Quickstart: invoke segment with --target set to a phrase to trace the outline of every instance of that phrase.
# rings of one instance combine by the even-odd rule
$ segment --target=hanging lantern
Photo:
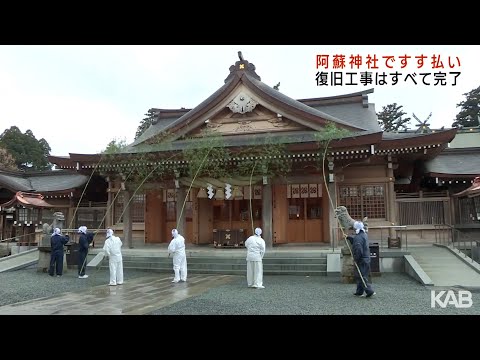
[[[204,188],[200,188],[197,194],[197,198],[208,198],[208,196],[206,192],[206,189]]]
[[[223,188],[219,188],[219,190],[218,188],[215,194],[215,199],[218,200],[224,200],[225,198],[225,196]]]
[[[240,187],[235,187],[232,193],[231,199],[243,199],[243,192],[242,192]]]

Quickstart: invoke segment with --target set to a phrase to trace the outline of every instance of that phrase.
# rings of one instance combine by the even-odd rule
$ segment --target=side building
[[[35,246],[42,234],[43,224],[52,224],[55,213],[62,213],[62,220],[65,227],[75,228],[81,225],[86,225],[92,228],[102,227],[106,210],[107,197],[106,193],[107,183],[103,178],[97,175],[83,174],[75,169],[46,171],[35,171],[29,172],[4,170],[0,169],[0,238],[1,242],[12,241],[21,244],[27,243]]]

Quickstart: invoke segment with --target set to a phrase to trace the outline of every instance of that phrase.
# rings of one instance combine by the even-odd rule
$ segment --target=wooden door
[[[212,200],[205,198],[199,198],[198,201],[198,244],[213,244],[213,211]]]
[[[324,241],[322,213],[323,203],[322,198],[289,198],[288,201],[287,239],[289,243],[297,243],[320,242]]]
[[[272,229],[273,243],[276,244],[287,243],[287,228],[288,212],[287,185],[273,185],[273,194]]]
[[[146,192],[145,209],[145,243],[158,243],[165,242],[164,231],[165,221],[165,217],[163,203],[163,192],[156,190]]]

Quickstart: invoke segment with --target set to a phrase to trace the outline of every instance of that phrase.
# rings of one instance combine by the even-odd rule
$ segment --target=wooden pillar
[[[72,197],[69,201],[69,205],[68,209],[66,209],[64,214],[65,218],[65,226],[66,226],[70,225],[71,229],[76,227],[74,216],[77,216],[76,209],[78,212],[78,210]]]
[[[450,198],[450,197],[447,190],[447,200],[443,200],[444,208],[444,217],[443,222],[449,225],[455,224],[455,208],[457,208],[453,205],[457,202],[458,202],[458,198]]]
[[[199,231],[200,233],[199,224],[200,226],[199,219],[199,200],[197,197],[198,191],[199,189],[192,188],[191,190],[192,194],[192,217],[193,237],[192,241],[193,243],[198,245],[199,243]]]
[[[262,214],[263,212],[262,221],[262,236],[265,241],[267,248],[273,248],[272,231],[272,219],[273,221],[272,214],[272,188],[271,184],[264,184],[262,191]]]
[[[328,156],[328,171],[327,184],[328,192],[331,198],[328,204],[336,204],[336,198],[337,196],[336,191],[336,187],[334,169],[334,157]],[[339,246],[339,241],[344,239],[337,239],[338,232],[337,227],[338,227],[333,206],[329,205],[328,217],[328,221],[330,230],[330,243],[332,247]]]
[[[187,193],[185,187],[181,186],[177,189],[176,194],[176,210],[177,228],[178,232],[184,236],[186,227],[185,212],[184,205],[185,201],[185,197]]]
[[[112,194],[112,182],[111,182],[109,177],[107,177],[108,186],[107,191],[108,200],[107,201],[107,207],[105,217],[105,223],[104,227],[107,228],[111,227],[113,225],[112,216],[112,202],[114,197]]]
[[[394,180],[395,182],[392,160],[391,155],[388,155],[387,174],[388,180],[387,191],[388,201],[387,199],[388,207],[388,220],[391,225],[397,225],[395,208],[396,204],[396,198],[394,188]],[[389,235],[391,239],[396,238],[396,232],[393,228],[389,228]]]
[[[1,207],[0,209],[0,240],[4,240],[2,239],[6,238],[4,234],[5,230],[4,225],[4,217],[7,215],[2,212]]]
[[[127,243],[129,248],[133,248],[133,240],[132,217],[132,207],[133,209],[132,203],[130,200],[133,194],[130,190],[124,190],[124,206],[127,208],[124,208],[123,221],[123,225],[124,239]]]
[[[328,221],[330,232],[329,230],[330,240],[330,244],[332,247],[336,247],[340,246],[339,241],[344,239],[337,238],[338,234],[338,223],[335,214],[334,209],[331,205],[331,201],[328,201]],[[328,191],[332,199],[331,199],[333,204],[337,203],[336,202],[336,182],[328,182],[327,187],[328,187]]]

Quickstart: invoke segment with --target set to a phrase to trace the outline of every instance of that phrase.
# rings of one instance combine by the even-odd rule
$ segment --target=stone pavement
[[[436,286],[447,286],[480,287],[480,273],[468,264],[472,262],[461,260],[459,256],[454,255],[450,249],[444,247],[432,246],[427,247],[415,247],[410,249],[411,254],[424,271],[431,279]]]
[[[169,274],[153,274],[151,275],[126,281],[124,284],[116,286],[100,285],[84,291],[70,292],[51,297],[26,301],[0,307],[0,315],[141,315],[199,294],[213,287],[225,284],[233,278],[228,275],[191,275],[186,282],[171,284],[172,276]]]
[[[39,256],[36,248],[21,253],[12,255],[7,257],[0,258],[0,272],[9,271],[14,270],[18,268],[22,268],[37,263]]]

